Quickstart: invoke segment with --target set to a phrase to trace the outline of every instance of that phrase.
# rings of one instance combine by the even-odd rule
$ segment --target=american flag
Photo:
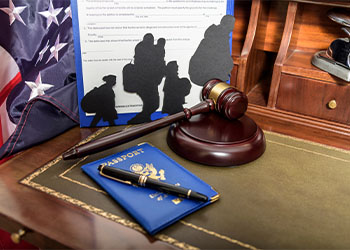
[[[70,5],[70,0],[0,0],[0,123],[1,127],[0,134],[0,159],[4,158],[59,134],[75,125],[79,124],[76,88],[73,39],[72,20]]]

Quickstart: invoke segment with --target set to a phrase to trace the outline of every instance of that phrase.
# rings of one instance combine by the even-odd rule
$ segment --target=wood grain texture
[[[291,40],[292,36],[292,32],[296,16],[298,4],[294,2],[289,2],[288,10],[287,14],[286,21],[280,46],[276,60],[274,64],[273,74],[272,76],[271,85],[268,103],[268,107],[273,108],[275,107],[281,75],[282,67],[286,57]]]
[[[350,150],[349,137],[350,139],[350,126],[320,119],[281,110],[273,109],[252,104],[250,104],[246,114],[254,120],[262,129],[300,138],[311,141],[344,149]]]
[[[242,64],[240,60],[242,48],[246,40],[247,29],[248,29],[251,5],[250,1],[240,0],[235,1],[234,11],[235,23],[234,29],[232,33],[232,58],[234,65],[231,75],[230,81],[231,85],[237,87],[238,81],[238,69]]]
[[[334,7],[314,4],[306,4],[298,3],[298,17],[293,32],[299,34],[295,40],[295,49],[298,50],[313,52],[324,49],[327,49],[331,42],[335,39],[341,37],[346,37],[346,34],[341,30],[341,26],[327,17],[327,12]]]
[[[234,12],[235,22],[234,29],[232,35],[232,56],[235,57],[239,57],[241,53],[243,45],[246,39],[246,36],[249,23],[248,21],[250,17],[250,13],[251,3],[250,1],[242,0],[236,0],[234,3]]]
[[[316,5],[321,5],[335,7],[344,7],[349,8],[350,6],[350,2],[346,0],[341,1],[333,0],[295,0],[296,2],[305,3]]]
[[[321,81],[311,80],[307,78],[299,77],[295,77],[288,75],[282,75],[281,80],[276,108],[305,115],[327,120],[348,124],[350,124],[350,111],[349,107],[350,85],[338,85],[331,83],[326,83]],[[337,106],[333,109],[328,107],[328,103],[333,100],[336,101]]]
[[[278,52],[281,42],[283,31],[287,13],[287,10],[289,2],[287,1],[261,1],[261,11],[257,28],[256,41],[255,47],[259,50],[273,52]]]
[[[303,77],[311,79],[320,80],[328,82],[333,83],[345,85],[349,83],[326,72],[321,70],[313,65],[312,65],[311,61],[313,56],[315,52],[310,52],[299,50],[294,50],[289,56],[286,60],[282,67],[282,72],[286,74],[294,75]]]
[[[246,38],[243,46],[239,60],[239,66],[237,74],[237,80],[236,87],[242,91],[247,92],[249,88],[248,85],[248,76],[247,74],[249,65],[247,60],[254,55],[252,51],[256,33],[257,29],[257,26],[261,8],[261,2],[258,0],[253,0],[252,3],[248,29],[247,30]],[[250,62],[255,61],[253,58]]]

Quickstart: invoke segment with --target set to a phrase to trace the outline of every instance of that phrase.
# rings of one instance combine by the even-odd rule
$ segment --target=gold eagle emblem
[[[153,166],[152,162],[151,164],[146,163],[145,166],[139,163],[135,163],[130,166],[130,170],[135,173],[147,176],[147,177],[158,180],[166,180],[165,175],[165,171],[162,169],[161,168],[158,172],[157,169]]]

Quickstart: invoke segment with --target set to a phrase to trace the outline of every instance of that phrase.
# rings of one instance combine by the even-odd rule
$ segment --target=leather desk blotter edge
[[[127,227],[131,228],[144,234],[147,234],[143,228],[121,208],[115,209],[116,203],[96,184],[81,171],[80,167],[88,162],[91,162],[109,155],[111,151],[116,152],[123,150],[110,149],[92,156],[87,156],[76,160],[64,161],[60,155],[21,180],[20,183],[26,185],[80,207]],[[228,237],[207,229],[200,225],[196,225],[187,221],[185,217],[174,225],[171,226],[169,230],[163,230],[152,237],[158,240],[165,242],[181,249],[198,249],[205,246],[196,246],[186,242],[186,239],[179,239],[178,232],[174,238],[166,232],[169,231],[178,231],[186,229],[184,235],[191,235],[191,238],[195,238],[193,232],[199,233],[201,239],[205,235],[209,237],[208,241],[218,240],[223,242],[223,247],[237,248],[258,249],[250,245]],[[116,129],[119,130],[124,129],[124,125],[120,127],[105,127],[98,130],[88,137],[77,144],[77,146],[105,135],[113,133]],[[79,192],[84,189],[89,190],[99,197],[98,202],[103,201],[108,203],[109,209],[102,208],[96,204],[91,204],[91,200],[96,196],[85,195],[91,197],[90,201],[78,196]],[[62,191],[62,187],[66,187],[67,183],[71,184],[76,189],[78,187],[76,194],[72,195],[68,189]],[[117,147],[127,149],[129,145],[136,145],[138,141],[143,140],[141,137],[140,139]],[[54,183],[51,179],[56,178],[62,181],[62,186],[58,183],[50,185]],[[163,132],[168,129],[167,127]],[[75,178],[79,175],[79,178]]]
[[[138,231],[144,233],[143,229],[124,212],[116,207],[114,202],[104,193],[91,183],[87,184],[79,167],[83,164],[136,145],[141,142],[148,142],[160,149],[205,181],[216,188],[221,195],[221,199],[210,206],[187,217],[157,234],[154,238],[184,249],[209,248],[236,248],[240,249],[275,248],[291,248],[344,247],[350,244],[349,240],[330,226],[337,222],[340,231],[350,231],[350,223],[341,219],[348,215],[344,187],[350,174],[350,153],[345,151],[265,131],[267,138],[267,150],[263,156],[254,162],[236,167],[220,167],[206,166],[188,161],[174,154],[167,145],[165,140],[168,127],[140,138],[106,151],[77,160],[66,162],[59,156],[21,181],[24,184],[64,200]],[[99,130],[86,140],[91,140],[102,135],[112,133],[121,128],[110,127]],[[90,198],[98,202],[93,203],[78,194],[80,190],[84,190]],[[102,201],[107,204],[107,208],[101,208],[96,204]],[[76,193],[66,193],[72,187],[78,189]],[[63,182],[68,190],[62,190],[59,184]],[[60,173],[52,173],[53,169],[59,169]],[[325,205],[319,204],[321,198]],[[326,204],[335,204],[332,208]],[[340,217],[330,216],[331,213]],[[322,235],[329,235],[328,239]]]

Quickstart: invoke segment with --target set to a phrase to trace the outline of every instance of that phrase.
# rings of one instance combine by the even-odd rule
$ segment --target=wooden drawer
[[[340,85],[323,81],[312,80],[308,78],[299,77],[282,73],[276,106],[279,109],[297,113],[327,120],[334,121],[346,124],[350,124],[350,85]]]
[[[5,231],[9,232],[11,234],[16,233],[21,229],[25,229],[26,233],[21,237],[21,240],[27,241],[27,242],[32,244],[36,247],[42,249],[68,249],[68,247],[61,244],[39,233],[33,231],[25,227],[24,227],[19,223],[1,214],[0,215],[0,228]],[[0,249],[3,249],[1,245],[0,243]],[[1,240],[0,238],[0,242],[1,244]]]

